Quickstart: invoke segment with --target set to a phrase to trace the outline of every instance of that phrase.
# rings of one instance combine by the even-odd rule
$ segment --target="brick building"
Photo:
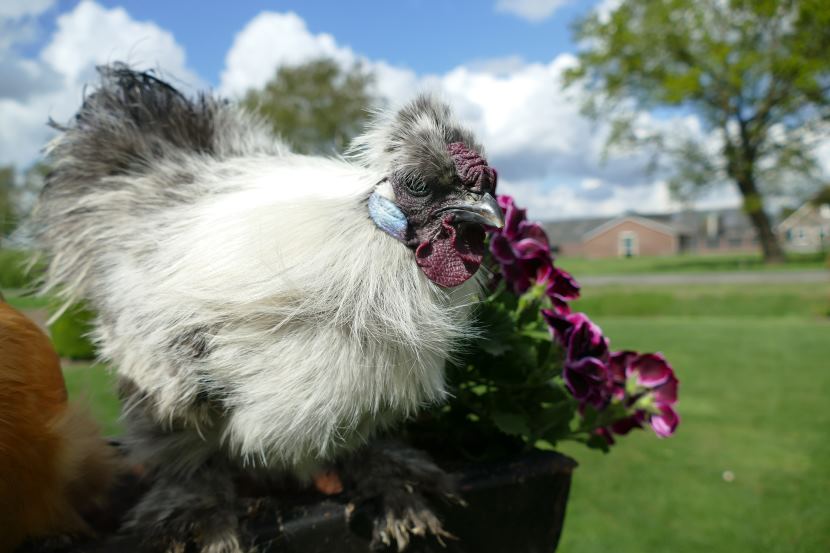
[[[630,214],[614,217],[577,219],[556,221],[543,224],[552,243],[560,255],[591,258],[623,257],[628,256],[666,256],[681,253],[708,253],[757,252],[759,247],[755,232],[749,220],[741,210],[735,209],[702,211],[686,211],[677,213],[652,215]]]
[[[785,249],[789,251],[811,253],[830,249],[830,204],[817,205],[807,202],[778,225],[777,231]]]

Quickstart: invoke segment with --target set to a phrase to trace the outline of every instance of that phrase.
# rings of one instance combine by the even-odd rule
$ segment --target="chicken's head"
[[[413,250],[416,263],[430,280],[443,287],[457,286],[473,276],[481,264],[484,253],[485,227],[502,227],[504,222],[502,213],[495,198],[497,179],[497,171],[488,165],[471,133],[454,122],[448,107],[428,96],[420,96],[391,117],[381,121],[357,142],[358,153],[367,163],[380,169],[384,176],[369,199],[369,214],[379,227],[404,243]]]

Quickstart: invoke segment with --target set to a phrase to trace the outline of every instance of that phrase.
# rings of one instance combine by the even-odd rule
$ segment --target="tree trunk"
[[[764,263],[778,264],[785,262],[785,255],[777,236],[772,228],[769,217],[763,207],[763,201],[752,176],[744,176],[736,179],[736,183],[743,197],[743,208],[755,229],[762,249]]]
[[[736,120],[739,130],[737,144],[729,139],[730,134],[725,121],[722,129],[725,139],[724,155],[727,161],[727,173],[732,177],[739,189],[743,198],[743,208],[755,229],[762,248],[764,262],[770,264],[779,264],[785,262],[785,255],[776,235],[772,228],[769,218],[764,209],[763,198],[758,189],[755,177],[755,166],[757,159],[757,144],[753,140],[746,122],[739,115]]]

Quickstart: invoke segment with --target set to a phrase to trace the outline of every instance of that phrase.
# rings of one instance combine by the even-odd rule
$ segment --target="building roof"
[[[795,226],[812,225],[822,225],[830,222],[830,209],[825,205],[818,206],[810,202],[806,202],[776,226],[780,233]]]
[[[594,218],[560,220],[543,223],[542,225],[553,244],[578,243],[582,241],[584,235],[599,226],[612,219],[608,217],[596,217]]]
[[[648,218],[632,215],[624,215],[611,220],[590,231],[582,237],[582,240],[589,240],[597,236],[626,222],[632,222],[648,228],[655,231],[672,236],[676,236],[679,232],[674,228],[666,224]]]
[[[560,220],[543,223],[552,243],[556,245],[571,243],[580,243],[590,237],[627,219],[632,219],[643,224],[650,224],[664,232],[677,235],[696,237],[705,237],[707,233],[707,220],[715,216],[720,235],[731,236],[755,233],[750,221],[742,209],[688,210],[665,214],[631,214],[609,217],[598,217]]]

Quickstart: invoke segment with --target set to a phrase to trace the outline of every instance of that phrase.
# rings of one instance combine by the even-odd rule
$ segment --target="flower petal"
[[[616,383],[624,384],[626,377],[626,370],[632,360],[639,356],[636,352],[629,350],[622,350],[624,351],[611,352],[608,365],[611,376]]]
[[[552,274],[549,277],[549,283],[546,291],[548,296],[557,295],[566,300],[574,300],[579,298],[580,294],[580,286],[570,274],[558,268],[553,268]]]
[[[490,243],[490,249],[495,259],[501,264],[509,264],[515,262],[516,256],[508,239],[499,233],[495,233],[491,238]]]
[[[505,218],[505,224],[502,231],[507,237],[512,239],[519,237],[520,227],[520,223],[526,219],[526,210],[517,208],[511,197],[499,196],[499,203],[504,212]]]
[[[573,328],[573,324],[569,318],[569,313],[564,313],[557,310],[543,309],[541,313],[555,338],[562,346],[566,345],[570,333]]]
[[[636,428],[641,428],[644,420],[644,416],[642,411],[638,411],[628,417],[614,422],[611,427],[615,434],[624,435]]]
[[[608,341],[603,335],[600,327],[594,323],[583,313],[575,313],[568,316],[573,323],[573,328],[568,340],[568,360],[577,360],[586,357],[592,357],[603,360],[608,359]]]
[[[526,221],[522,221],[519,225],[519,233],[522,238],[529,238],[540,242],[549,247],[549,240],[547,235],[542,226],[537,223]]]
[[[608,399],[606,381],[606,369],[604,365],[599,359],[591,358],[586,358],[570,363],[566,363],[563,369],[563,377],[568,388],[576,399],[584,402],[588,402],[598,408],[602,408]]]
[[[661,413],[657,415],[652,415],[649,422],[656,434],[660,437],[668,437],[674,434],[678,425],[679,425],[680,419],[674,408],[668,405],[661,405],[659,408]]]
[[[673,373],[672,373],[666,382],[654,388],[652,392],[655,400],[659,404],[673,405],[677,402],[679,382]]]
[[[669,378],[673,375],[673,370],[664,357],[660,354],[642,354],[631,362],[628,367],[626,377],[635,376],[638,385],[648,388],[654,388],[667,382]]]
[[[523,260],[531,260],[544,262],[549,265],[552,261],[549,246],[535,239],[526,238],[517,241],[513,243],[513,248],[519,258]]]

